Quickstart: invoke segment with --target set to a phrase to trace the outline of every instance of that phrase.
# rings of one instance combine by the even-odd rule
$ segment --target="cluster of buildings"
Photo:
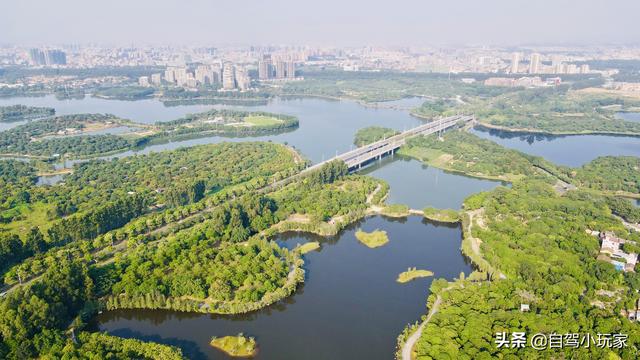
[[[278,58],[272,59],[271,54],[265,54],[258,63],[258,77],[260,81],[266,81],[274,79],[279,80],[292,79],[296,79],[295,68],[295,62],[291,60],[285,61]]]
[[[488,86],[511,87],[523,87],[528,88],[535,87],[539,87],[556,86],[561,84],[562,80],[560,77],[554,77],[543,79],[537,75],[532,77],[522,77],[518,78],[500,77],[491,77],[484,80],[484,85]]]
[[[29,50],[29,56],[30,64],[34,66],[43,66],[66,65],[67,63],[67,58],[65,52],[57,49],[46,49],[42,50],[37,48],[33,48]]]
[[[214,85],[221,84],[224,90],[233,90],[238,89],[242,91],[248,90],[251,86],[251,80],[248,70],[243,66],[239,66],[229,62],[211,65],[201,64],[194,67],[180,66],[169,66],[163,73],[157,73],[150,76],[143,76],[138,79],[139,86],[159,86],[163,84],[172,85],[188,88],[196,88],[200,86]]]
[[[524,66],[523,61],[522,54],[518,52],[512,53],[510,69],[507,71],[513,74],[523,73],[536,74],[586,74],[590,73],[590,68],[588,64],[579,65],[571,63],[564,63],[559,56],[551,56],[551,60],[550,64],[544,64],[541,60],[541,53],[532,53],[529,57],[528,64]]]
[[[621,247],[627,240],[616,237],[614,233],[610,232],[600,232],[599,237],[601,241],[601,246],[599,260],[607,261],[614,265],[617,270],[626,272],[633,271],[638,259],[638,254],[634,253],[625,253]]]

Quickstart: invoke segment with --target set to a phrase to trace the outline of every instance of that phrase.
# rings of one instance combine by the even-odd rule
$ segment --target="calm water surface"
[[[616,114],[618,118],[628,121],[635,122],[640,122],[640,113],[636,112],[621,112]]]
[[[578,167],[600,156],[614,155],[640,156],[640,137],[592,135],[557,136],[526,134],[520,134],[498,131],[473,130],[473,133],[483,138],[491,140],[503,146],[521,151],[532,155],[541,156],[554,163],[574,167]]]
[[[500,185],[508,185],[499,181],[493,181],[474,178],[446,172],[440,169],[423,165],[420,161],[395,154],[393,158],[388,157],[376,162],[359,173],[384,180],[391,186],[386,202],[390,204],[405,204],[414,209],[422,209],[426,207],[460,209],[465,198],[475,193],[490,190]]]
[[[274,135],[234,138],[217,136],[170,142],[149,146],[137,151],[128,151],[114,156],[119,157],[173,149],[181,147],[230,141],[271,141],[290,144],[298,149],[315,163],[332,157],[351,148],[355,133],[358,129],[369,126],[382,126],[402,130],[421,125],[422,121],[409,115],[408,111],[401,111],[383,108],[368,108],[351,101],[334,101],[309,98],[287,99],[275,99],[265,106],[234,107],[219,105],[195,105],[166,107],[160,102],[156,100],[125,101],[100,99],[87,97],[82,100],[58,100],[52,96],[44,97],[32,97],[0,99],[0,105],[22,104],[37,106],[47,106],[55,108],[58,114],[83,113],[109,113],[138,122],[150,123],[175,119],[190,113],[199,112],[214,108],[230,108],[288,114],[299,117],[300,125],[295,131]]]
[[[289,233],[279,236],[276,241],[290,248],[308,241],[321,241],[321,250],[305,255],[306,282],[292,297],[263,310],[241,316],[220,316],[163,311],[117,310],[98,315],[93,326],[114,335],[155,341],[180,346],[188,357],[196,359],[223,359],[228,357],[208,345],[211,336],[243,334],[256,337],[260,349],[257,359],[389,359],[393,357],[396,338],[406,324],[418,320],[426,311],[425,305],[429,286],[433,278],[421,278],[405,284],[395,282],[398,274],[412,266],[433,271],[436,278],[452,279],[462,272],[468,274],[471,270],[460,253],[461,229],[456,225],[444,225],[427,222],[416,216],[400,220],[391,220],[377,215],[354,224],[334,238],[324,238],[306,234]],[[359,227],[368,232],[377,229],[386,230],[390,240],[388,244],[376,249],[370,249],[356,241],[354,234]]]

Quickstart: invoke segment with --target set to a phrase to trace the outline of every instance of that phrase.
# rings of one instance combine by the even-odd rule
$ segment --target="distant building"
[[[237,67],[235,73],[237,86],[240,90],[244,91],[250,88],[251,83],[250,78],[246,69],[241,67]]]
[[[160,86],[162,83],[162,77],[161,73],[151,74],[151,82],[153,85]]]
[[[540,54],[538,53],[533,53],[530,58],[529,71],[530,74],[536,74],[540,73],[540,68],[539,70],[540,64]]]
[[[199,65],[195,70],[195,80],[199,83],[204,85],[209,84],[209,85],[214,83],[214,72],[212,68],[210,66],[206,65]]]
[[[519,73],[520,53],[517,53],[517,52],[512,54],[511,69],[511,73]]]
[[[274,76],[278,79],[284,79],[286,76],[286,63],[283,61],[277,61],[276,64],[275,68],[276,76]]]
[[[66,53],[60,50],[46,50],[45,53],[45,61],[46,65],[66,65],[67,63],[66,57]]]
[[[175,68],[173,67],[168,67],[165,71],[164,77],[166,82],[174,84],[176,83]]]
[[[295,77],[295,62],[291,61],[289,62],[287,62],[286,75],[286,77],[290,79],[294,79]]]
[[[574,74],[578,73],[578,68],[576,64],[568,64],[566,68],[566,73],[569,74]]]
[[[60,50],[48,49],[43,51],[36,48],[34,48],[29,51],[30,60],[31,64],[35,66],[66,65],[66,53]]]
[[[586,74],[590,72],[590,68],[588,64],[582,64],[580,67],[580,73],[582,74]]]
[[[142,76],[138,78],[138,82],[139,86],[147,87],[151,85],[150,84],[149,77],[147,76]]]
[[[231,90],[235,89],[235,76],[234,72],[235,72],[233,64],[229,62],[226,62],[223,66],[222,74],[223,84],[223,89],[227,90]]]
[[[272,76],[272,67],[271,56],[269,55],[264,55],[262,60],[258,62],[258,78],[261,80],[267,80],[271,78]]]
[[[45,61],[44,54],[41,50],[34,48],[30,49],[29,52],[31,65],[38,66],[45,65]]]

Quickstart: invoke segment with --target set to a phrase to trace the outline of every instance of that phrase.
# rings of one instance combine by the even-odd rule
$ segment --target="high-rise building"
[[[540,54],[538,53],[533,53],[531,55],[529,67],[529,73],[532,74],[538,74],[540,71]]]
[[[29,52],[30,57],[30,61],[32,65],[37,66],[41,65],[45,65],[45,61],[44,54],[41,50],[35,48],[31,48]]]
[[[156,73],[151,75],[151,83],[154,85],[158,86],[162,84],[162,77],[161,73]]]
[[[576,64],[568,64],[566,69],[566,73],[569,74],[574,74],[578,73],[578,69]]]
[[[186,85],[190,74],[187,69],[188,68],[182,67],[178,68],[174,69],[175,78],[177,85],[182,86]]]
[[[33,48],[29,52],[31,64],[36,66],[49,65],[66,65],[66,53],[60,50],[50,49],[43,51],[39,49]]]
[[[195,73],[195,80],[201,84],[213,84],[214,73],[210,66],[206,65],[200,65],[196,68]]]
[[[271,78],[272,71],[272,67],[271,56],[269,55],[264,55],[262,60],[258,62],[258,76],[260,80],[267,80]]]
[[[580,67],[580,73],[585,74],[589,73],[590,72],[590,68],[588,64],[582,64]]]
[[[222,76],[223,82],[223,89],[228,90],[236,89],[235,88],[235,80],[234,67],[232,63],[228,62],[226,62],[223,66]]]
[[[175,84],[176,83],[175,68],[176,67],[169,67],[165,70],[165,74],[164,76],[166,81],[170,83]]]
[[[46,65],[66,65],[66,53],[60,50],[53,50],[49,49],[44,52],[45,61]]]
[[[514,53],[512,54],[511,69],[511,73],[518,73],[519,69],[520,55],[519,53]]]
[[[278,79],[282,79],[286,77],[286,63],[283,61],[277,61],[275,67],[276,76],[274,76]]]
[[[295,77],[295,62],[291,61],[289,62],[287,62],[286,77],[292,79],[296,78]]]
[[[241,67],[237,67],[235,71],[236,81],[238,88],[243,91],[249,89],[251,84],[250,78],[246,69]]]

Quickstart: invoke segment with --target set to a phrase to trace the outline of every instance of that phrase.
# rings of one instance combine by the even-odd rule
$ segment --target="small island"
[[[316,241],[314,242],[309,242],[299,246],[297,249],[300,253],[301,254],[306,254],[312,251],[316,250],[320,248],[320,243]]]
[[[454,223],[458,222],[460,219],[459,214],[456,210],[450,209],[439,209],[428,207],[423,210],[423,214],[425,218],[435,221],[439,222]]]
[[[256,355],[257,351],[257,343],[253,337],[244,337],[241,333],[236,336],[213,337],[210,343],[210,345],[224,352],[228,355],[234,357],[252,357]]]
[[[417,278],[433,276],[433,272],[432,272],[428,270],[419,270],[415,267],[411,268],[408,268],[407,271],[400,273],[396,281],[400,283],[406,283]]]
[[[389,240],[386,231],[376,230],[370,233],[365,232],[361,230],[359,230],[354,234],[358,240],[365,245],[370,248],[376,248],[385,245]]]

